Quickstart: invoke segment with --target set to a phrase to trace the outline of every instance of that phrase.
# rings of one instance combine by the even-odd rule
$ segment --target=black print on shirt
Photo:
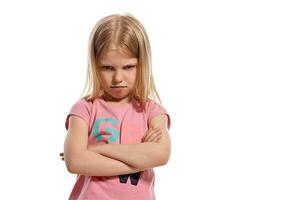
[[[140,173],[142,172],[138,172],[136,173],[124,175],[120,175],[119,177],[120,183],[125,183],[126,185],[129,175],[130,177],[131,184],[136,186],[138,183],[140,177]]]

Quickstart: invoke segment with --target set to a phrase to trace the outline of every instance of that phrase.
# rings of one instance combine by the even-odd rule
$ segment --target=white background
[[[264,200],[269,199],[300,200],[300,174],[299,147],[300,93],[300,7],[296,1],[281,0],[221,1],[214,0],[206,1],[108,1],[32,1],[13,0],[0,2],[0,81],[1,97],[0,102],[1,137],[0,141],[1,163],[1,199],[67,199],[75,181],[75,175],[68,173],[58,154],[62,151],[66,132],[64,125],[66,115],[79,96],[83,88],[86,72],[88,38],[92,28],[99,19],[109,14],[128,12],[137,17],[144,25],[149,35],[153,53],[153,69],[155,81],[164,105],[171,115],[172,157],[167,165],[156,169],[156,195],[158,200],[181,199],[222,200]]]

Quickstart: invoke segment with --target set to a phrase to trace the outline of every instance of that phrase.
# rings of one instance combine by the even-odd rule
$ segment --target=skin
[[[161,138],[161,136],[162,132],[160,128],[151,128],[149,129],[148,129],[145,135],[142,140],[142,142],[153,142],[157,143]],[[89,145],[88,149],[92,151],[98,152],[96,148],[101,145]],[[59,154],[62,160],[64,160],[64,153],[61,153]]]
[[[84,120],[77,116],[71,115],[69,119],[69,127],[64,146],[64,153],[60,153],[61,159],[65,161],[68,171],[75,174],[79,174],[91,176],[112,176],[133,173],[147,169],[163,165],[167,163],[170,157],[171,145],[167,127],[167,115],[161,114],[154,117],[149,124],[149,130],[147,130],[140,144],[103,144],[89,145],[87,141],[88,137],[88,125]],[[116,106],[120,106],[129,103],[135,83],[138,64],[138,59],[118,50],[110,50],[103,55],[98,62],[101,83],[104,90],[104,98],[108,103]],[[119,86],[123,88],[114,89]]]
[[[118,105],[127,104],[130,100],[130,94],[134,87],[136,79],[138,60],[137,58],[130,56],[119,50],[111,50],[104,54],[99,61],[100,75],[100,81],[104,91],[104,98],[108,101],[114,103],[118,103]],[[122,85],[122,88],[115,88],[113,87],[118,87]]]

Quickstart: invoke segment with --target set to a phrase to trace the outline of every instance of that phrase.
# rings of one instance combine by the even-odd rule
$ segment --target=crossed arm
[[[64,150],[64,158],[68,171],[72,173],[94,176],[109,176],[133,173],[166,164],[170,156],[171,147],[169,135],[167,129],[167,119],[166,115],[159,115],[153,118],[150,123],[150,127],[157,128],[157,130],[148,130],[143,143],[135,144],[104,144],[89,145],[87,144],[88,138],[87,124],[80,117],[72,115],[69,119],[70,120],[68,133],[65,141]],[[157,140],[153,139],[158,132],[161,131],[160,138]]]

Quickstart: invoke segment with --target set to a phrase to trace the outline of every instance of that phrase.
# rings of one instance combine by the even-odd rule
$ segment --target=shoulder
[[[99,107],[101,105],[98,101],[98,99],[90,100],[88,100],[84,98],[81,98],[74,102],[71,108],[71,111],[88,112],[87,113],[91,114],[93,107]]]
[[[145,108],[146,114],[148,118],[148,123],[149,127],[152,123],[163,123],[165,122],[167,126],[168,130],[170,128],[171,120],[170,121],[170,116],[167,110],[162,105],[157,102],[153,100],[149,99],[146,103],[146,107]]]
[[[78,100],[71,106],[71,108],[68,114],[67,115],[65,122],[65,128],[68,129],[69,125],[69,118],[71,115],[75,115],[82,118],[83,119],[88,123],[89,119],[91,116],[91,114],[93,103],[92,101],[89,101],[83,98],[82,98]]]
[[[75,107],[73,106],[78,107],[91,107],[93,105],[93,101],[84,99],[85,98],[81,98],[75,102],[72,107]]]
[[[151,99],[148,99],[146,103],[145,110],[146,108],[146,112],[148,111],[150,112],[154,110],[159,109],[166,111],[166,110],[162,105],[155,101]]]

